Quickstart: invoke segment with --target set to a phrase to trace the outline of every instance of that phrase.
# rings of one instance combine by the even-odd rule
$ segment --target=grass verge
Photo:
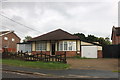
[[[119,72],[120,74],[120,71],[112,71],[115,72]]]
[[[18,60],[6,59],[2,59],[2,64],[15,66],[22,67],[28,67],[33,68],[46,69],[68,69],[70,65],[68,64],[61,63],[57,62],[48,62],[34,61],[26,61]]]

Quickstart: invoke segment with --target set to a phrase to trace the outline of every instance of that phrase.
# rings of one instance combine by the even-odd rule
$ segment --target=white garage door
[[[83,57],[90,58],[97,58],[97,46],[82,46],[82,52],[81,56]]]

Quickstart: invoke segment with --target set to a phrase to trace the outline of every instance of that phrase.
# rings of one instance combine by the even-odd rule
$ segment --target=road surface
[[[39,78],[43,76],[39,76],[27,74],[20,73],[7,71],[2,71],[2,78]]]

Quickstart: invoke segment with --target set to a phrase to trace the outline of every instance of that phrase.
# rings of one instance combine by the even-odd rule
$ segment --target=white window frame
[[[63,51],[63,42],[61,42],[63,41],[59,42],[59,49],[57,50],[62,51]]]
[[[47,51],[47,42],[43,41],[39,42],[36,42],[36,51]]]
[[[66,51],[68,50],[68,41],[64,41],[63,44],[63,48],[64,46],[63,50]]]
[[[8,37],[4,37],[4,40],[8,40]]]
[[[12,39],[13,43],[15,40],[13,37]]]
[[[76,51],[76,41],[61,41],[59,43],[59,51]],[[65,49],[66,43],[67,42],[67,49]],[[71,46],[71,50],[70,48]],[[61,45],[62,45],[62,46],[61,47]],[[61,48],[62,48],[62,49],[61,50]]]

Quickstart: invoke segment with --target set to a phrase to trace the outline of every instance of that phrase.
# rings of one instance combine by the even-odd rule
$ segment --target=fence
[[[103,49],[103,57],[106,58],[120,58],[120,45],[106,45],[108,46],[104,46]]]
[[[17,53],[3,52],[2,57],[5,58],[16,59],[28,61],[38,61],[51,62],[56,62],[67,63],[66,58],[66,52],[64,52],[64,54],[55,55],[51,55],[43,54],[42,52],[35,54],[30,54],[27,52],[23,53],[22,51],[20,52],[18,51]]]

